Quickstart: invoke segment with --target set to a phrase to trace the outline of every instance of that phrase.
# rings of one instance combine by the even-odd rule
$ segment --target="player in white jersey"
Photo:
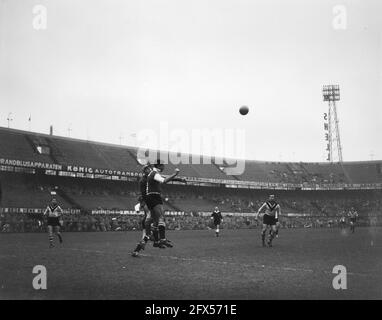
[[[271,247],[272,245],[272,241],[277,233],[277,224],[279,216],[281,212],[280,206],[275,200],[275,195],[270,195],[268,201],[264,202],[262,206],[259,209],[255,216],[256,220],[261,212],[265,208],[265,212],[263,216],[263,225],[261,234],[263,247],[265,244],[265,240],[266,232],[269,225],[271,230],[267,244]]]
[[[57,201],[54,197],[51,202],[47,207],[44,213],[44,216],[47,216],[47,222],[49,238],[50,248],[54,247],[53,240],[53,233],[54,231],[59,239],[60,243],[64,242],[63,241],[60,231],[60,227],[63,223],[62,219],[62,215],[63,211],[59,205],[58,205]]]

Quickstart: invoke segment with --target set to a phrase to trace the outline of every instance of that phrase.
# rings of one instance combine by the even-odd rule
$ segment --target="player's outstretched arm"
[[[176,181],[180,182],[185,183],[187,184],[187,180],[184,178],[176,178],[176,177],[172,179],[172,181]]]
[[[163,180],[163,183],[169,183],[167,182],[171,181],[179,174],[180,170],[177,168],[176,168],[174,173]]]

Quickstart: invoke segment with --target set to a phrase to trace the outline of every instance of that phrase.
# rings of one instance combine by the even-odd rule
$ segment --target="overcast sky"
[[[321,0],[279,1],[231,0],[137,0],[133,1],[87,0],[0,0],[0,126],[7,127],[7,116],[12,111],[10,127],[48,133],[50,124],[54,126],[54,134],[66,136],[70,133],[71,137],[114,143],[132,145],[136,142],[130,135],[144,129],[159,130],[159,123],[168,123],[169,130],[184,129],[190,134],[193,129],[240,129],[245,131],[245,157],[249,159],[284,161],[323,161],[325,154],[323,115],[328,105],[322,101],[322,84],[340,84],[341,98],[338,107],[344,160],[382,159],[382,0],[337,1]],[[34,29],[34,6],[40,4],[47,8],[47,29]],[[346,27],[342,29],[335,28],[339,13],[332,9],[340,3],[346,10]],[[243,117],[237,112],[241,105],[249,105],[250,113]]]

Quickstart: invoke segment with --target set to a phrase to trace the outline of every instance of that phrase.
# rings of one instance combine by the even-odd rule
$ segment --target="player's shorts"
[[[270,225],[275,225],[276,223],[276,218],[273,216],[269,216],[271,215],[264,214],[263,219],[263,224]]]
[[[356,222],[356,218],[350,218],[350,220],[353,224],[354,223]]]
[[[146,200],[146,204],[149,210],[152,210],[156,205],[163,204],[163,202],[161,196],[162,195],[156,194],[150,194],[152,195],[147,195],[145,199]]]
[[[47,225],[50,226],[54,227],[56,226],[60,226],[60,222],[58,217],[48,217],[47,221]]]
[[[147,196],[141,196],[139,203],[140,203],[143,208],[146,204],[146,200]]]
[[[219,220],[214,220],[214,224],[215,226],[219,226],[221,223],[221,221]]]

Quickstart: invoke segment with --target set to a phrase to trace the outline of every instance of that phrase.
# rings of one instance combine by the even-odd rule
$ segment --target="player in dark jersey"
[[[280,215],[281,211],[280,206],[275,200],[275,199],[274,195],[270,195],[268,201],[264,202],[264,203],[259,209],[255,216],[256,220],[257,219],[261,211],[265,208],[265,212],[263,216],[263,225],[261,234],[263,247],[264,245],[265,247],[265,239],[266,233],[268,226],[271,228],[271,231],[267,242],[268,246],[272,247],[272,241],[276,235],[277,227],[276,227],[278,216]]]
[[[47,216],[47,223],[49,238],[50,248],[54,247],[53,240],[53,233],[54,231],[59,239],[59,242],[62,243],[63,241],[62,236],[60,232],[60,227],[62,224],[62,214],[63,212],[61,208],[58,204],[56,199],[54,198],[53,198],[50,203],[47,207],[44,213],[44,216]]]
[[[149,165],[144,166],[143,171],[143,175],[140,180],[139,183],[139,187],[141,195],[138,200],[139,200],[140,210],[144,210],[144,215],[142,220],[141,222],[143,230],[143,238],[148,237],[150,236],[151,232],[151,228],[150,228],[152,220],[151,215],[146,203],[146,190],[147,178],[152,169],[151,165],[147,164]]]
[[[173,247],[172,242],[166,239],[165,232],[166,228],[165,221],[162,197],[161,196],[161,184],[167,183],[171,181],[175,181],[186,182],[186,180],[181,178],[175,178],[179,174],[179,170],[180,169],[176,168],[174,173],[166,178],[161,175],[164,169],[164,165],[159,159],[154,165],[153,170],[149,174],[147,178],[146,189],[146,203],[150,211],[153,222],[154,247],[164,248],[169,247]]]
[[[143,210],[144,214],[141,222],[142,230],[142,239],[137,245],[135,249],[132,253],[132,257],[137,257],[140,251],[145,249],[145,245],[150,239],[151,230],[151,226],[152,220],[150,211],[147,206],[146,201],[146,190],[147,178],[149,174],[152,170],[152,168],[149,164],[144,166],[142,170],[143,174],[139,181],[139,187],[141,195],[138,200],[139,202],[135,207],[135,211],[138,213]]]
[[[355,231],[355,226],[358,215],[357,211],[352,207],[350,210],[348,215],[350,219],[350,228],[352,233],[356,232]]]
[[[220,232],[219,228],[222,221],[223,223],[223,218],[221,213],[218,207],[215,207],[215,208],[212,214],[211,215],[211,219],[213,219],[213,221],[215,228],[215,233],[216,237],[219,237],[219,232]]]

